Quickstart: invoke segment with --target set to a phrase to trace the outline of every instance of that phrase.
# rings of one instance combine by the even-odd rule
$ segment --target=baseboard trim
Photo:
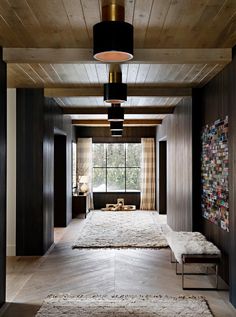
[[[7,256],[16,256],[16,245],[7,245],[7,250],[6,248]]]

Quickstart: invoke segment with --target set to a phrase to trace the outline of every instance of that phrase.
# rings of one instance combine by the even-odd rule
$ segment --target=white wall
[[[14,256],[16,252],[16,89],[7,89],[7,256]]]

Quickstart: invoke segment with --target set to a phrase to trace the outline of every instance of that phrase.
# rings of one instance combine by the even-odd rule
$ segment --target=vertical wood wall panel
[[[67,207],[66,205],[67,211],[66,213],[67,217],[67,223],[68,225],[72,218],[72,129],[71,120],[70,116],[63,116],[63,131],[66,133],[67,137],[67,141],[66,145],[67,149],[66,154],[67,169],[66,180],[67,202]]]
[[[41,255],[45,253],[53,243],[54,236],[53,232],[54,224],[54,132],[55,128],[62,129],[66,128],[68,133],[67,142],[67,151],[71,151],[71,122],[67,120],[64,122],[62,112],[60,108],[52,99],[44,98],[43,89],[17,89],[17,207],[16,234],[17,238],[16,249],[17,255]],[[71,219],[71,205],[69,205],[66,211],[68,223]],[[71,202],[71,184],[69,181],[67,193]],[[71,173],[71,160],[68,164],[68,173]],[[71,180],[71,175],[68,175],[68,179]],[[68,157],[71,157],[69,152]]]
[[[163,120],[163,124],[157,128],[156,138],[157,146],[157,166],[159,166],[159,141],[166,137],[167,143],[167,219],[168,223],[172,228],[174,230],[192,230],[192,102],[191,98],[184,98],[176,107],[173,114],[169,115]],[[159,178],[160,172],[157,168],[157,185]],[[159,194],[157,188],[157,195]]]
[[[67,171],[66,166],[67,162],[66,155],[66,135],[56,134],[54,137],[54,212],[54,227],[67,227],[67,216],[65,212],[67,208],[67,197],[66,193],[67,181],[66,182],[67,175]]]
[[[44,109],[44,120],[42,123],[44,127],[43,144],[43,248],[44,252],[53,244],[54,240],[54,234],[53,230],[54,226],[54,113],[53,113],[50,105],[45,100]],[[54,106],[57,108],[57,105]]]
[[[225,73],[223,76],[225,84],[224,89],[225,92],[230,91],[230,94],[228,96],[227,101],[229,105],[229,164],[229,171],[230,175],[229,182],[230,189],[229,193],[230,229],[230,241],[229,245],[230,253],[229,262],[230,290],[230,300],[236,308],[236,122],[236,83],[236,48],[233,51],[234,58],[232,63],[229,67],[229,75],[227,83],[225,79]]]
[[[6,64],[2,60],[2,50],[0,47],[0,307],[5,301],[6,274]]]
[[[236,220],[236,167],[235,163],[236,157],[236,125],[235,123],[236,115],[236,51],[234,48],[233,53],[233,60],[227,67],[205,86],[200,89],[194,89],[193,94],[193,100],[194,112],[197,114],[198,109],[201,113],[201,119],[198,133],[200,138],[201,132],[201,128],[207,124],[212,124],[215,120],[229,116],[229,220],[230,231],[229,233],[202,217],[200,205],[201,201],[200,192],[196,192],[199,198],[195,197],[195,202],[200,207],[195,209],[193,217],[199,221],[199,228],[207,237],[210,240],[218,246],[223,253],[223,262],[220,269],[220,273],[226,282],[229,282],[230,288],[230,299],[234,306],[236,306]],[[194,182],[199,185],[199,179],[194,177]],[[199,154],[199,161],[194,163],[199,164],[201,152],[198,148]],[[199,138],[197,142],[199,143]]]
[[[39,255],[43,254],[43,197],[43,146],[43,134],[44,130],[43,125],[43,89],[17,89],[17,171],[16,220],[16,255]]]

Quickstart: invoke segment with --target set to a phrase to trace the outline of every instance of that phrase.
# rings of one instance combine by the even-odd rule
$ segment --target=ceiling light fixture
[[[108,108],[108,121],[124,121],[124,108],[121,107],[120,104],[112,104],[111,107]]]
[[[111,103],[115,104],[122,103],[126,101],[127,101],[127,84],[122,83],[122,74],[120,69],[117,71],[110,71],[109,74],[109,83],[104,84],[104,101],[107,103]]]
[[[110,130],[113,131],[122,131],[123,129],[123,121],[111,121],[110,124]]]
[[[130,23],[124,22],[124,5],[117,4],[113,2],[102,7],[102,22],[95,24],[93,28],[93,55],[95,59],[105,62],[124,62],[129,60],[133,58],[133,27]]]
[[[112,138],[113,137],[122,137],[122,130],[120,131],[111,131]]]

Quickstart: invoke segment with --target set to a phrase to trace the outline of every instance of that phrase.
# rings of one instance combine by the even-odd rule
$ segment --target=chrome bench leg
[[[185,287],[184,284],[184,276],[187,275],[199,275],[197,274],[186,274],[184,270],[184,262],[182,262],[182,273],[181,271],[182,279],[182,289],[185,290],[199,290],[203,291],[218,290],[218,264],[216,264],[215,269],[216,269],[215,276],[215,287],[207,288],[209,287]],[[209,275],[208,273],[207,275]]]

